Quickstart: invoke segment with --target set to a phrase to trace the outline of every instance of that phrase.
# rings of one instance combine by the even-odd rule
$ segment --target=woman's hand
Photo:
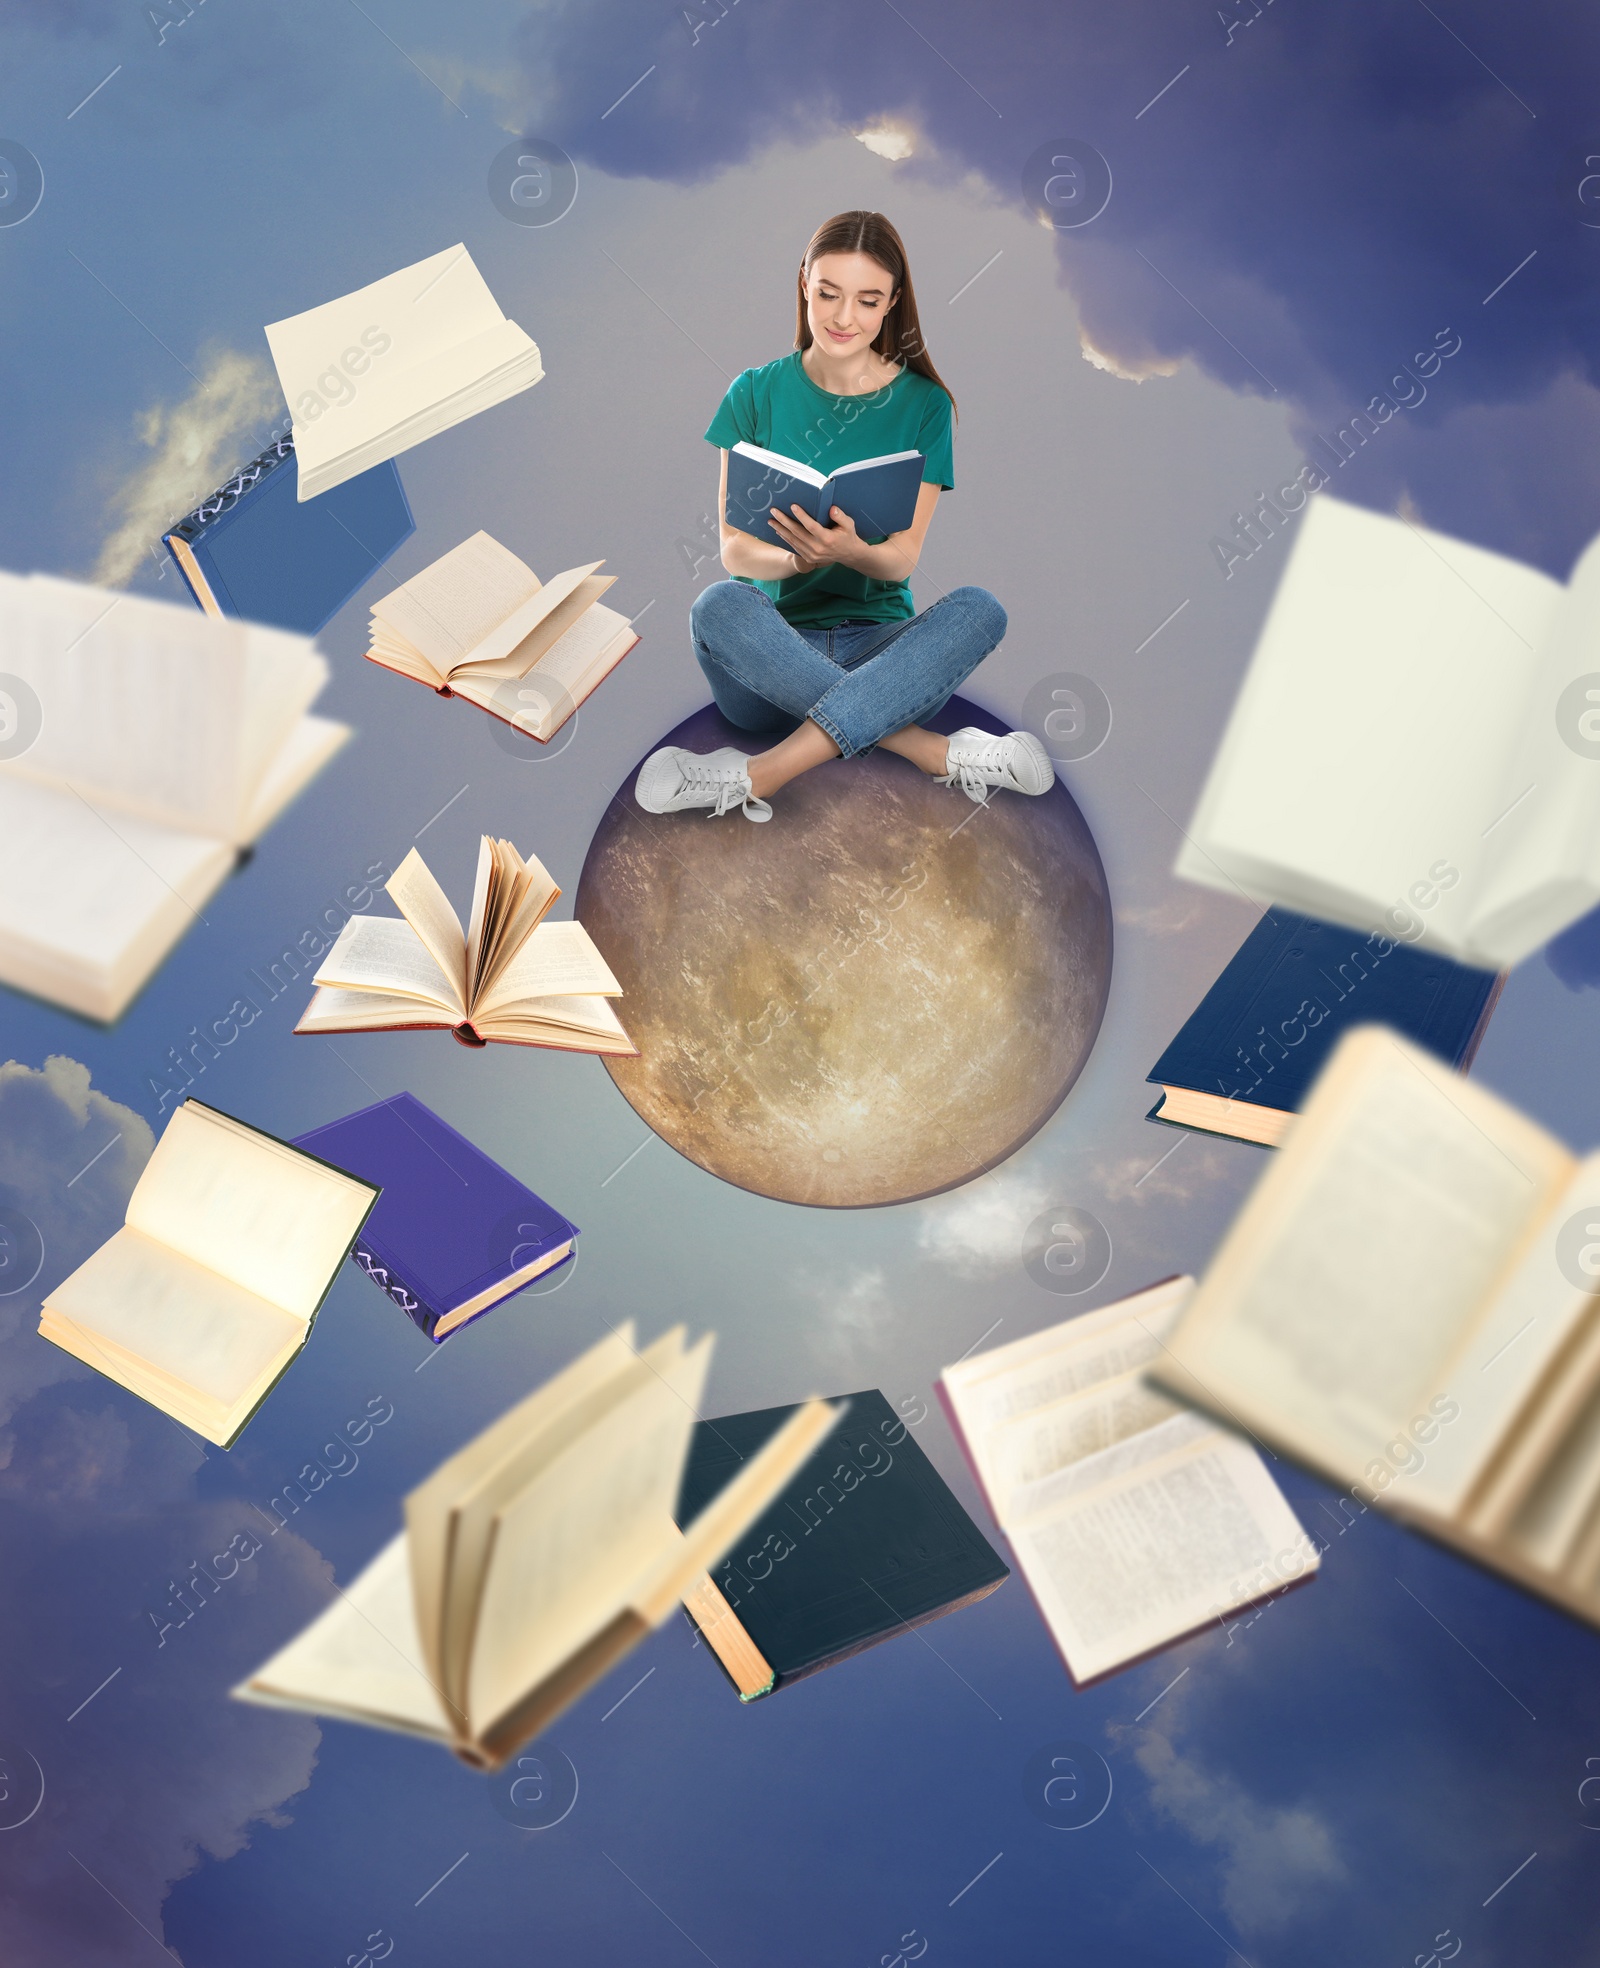
[[[830,508],[831,527],[820,526],[796,504],[787,515],[777,506],[769,510],[769,523],[793,556],[798,574],[829,563],[857,566],[868,545],[861,540],[853,520],[838,505]]]

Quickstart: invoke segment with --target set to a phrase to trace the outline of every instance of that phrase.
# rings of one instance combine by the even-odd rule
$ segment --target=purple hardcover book
[[[350,1256],[435,1344],[573,1255],[576,1227],[409,1093],[402,1093],[298,1137],[293,1144],[365,1181],[380,1184],[382,1191]]]

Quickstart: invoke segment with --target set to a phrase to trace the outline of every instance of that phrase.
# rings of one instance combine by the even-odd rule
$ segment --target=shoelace
[[[1010,778],[1001,754],[1006,739],[996,737],[982,744],[972,740],[962,740],[962,750],[970,755],[960,764],[953,766],[938,782],[947,785],[958,785],[965,794],[979,803],[986,804],[988,792],[993,783],[987,775],[991,771],[998,774],[1001,784]]]
[[[770,819],[772,810],[769,804],[753,795],[747,773],[733,777],[724,767],[711,765],[701,759],[679,763],[686,790],[715,789],[716,796],[713,804],[708,808],[706,817],[722,817],[735,805],[741,806],[746,818],[759,823]]]

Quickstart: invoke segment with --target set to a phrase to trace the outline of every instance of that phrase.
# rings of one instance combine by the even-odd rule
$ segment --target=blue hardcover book
[[[774,504],[786,511],[795,503],[820,525],[830,525],[829,512],[835,504],[848,514],[864,541],[877,542],[909,527],[914,516],[925,462],[924,454],[914,450],[883,456],[840,467],[828,477],[788,457],[741,442],[729,454],[725,513],[728,524],[770,544],[787,545],[769,524],[768,511]]]
[[[1470,1066],[1505,979],[1401,943],[1273,909],[1262,918],[1147,1076],[1163,1093],[1146,1118],[1270,1146],[1280,1145],[1307,1090],[1338,1040],[1354,1025],[1377,1022],[1400,1032],[1462,1072]]]
[[[407,1091],[298,1137],[294,1145],[364,1181],[381,1184],[382,1192],[350,1254],[352,1258],[435,1344],[573,1256],[576,1227]]]
[[[384,462],[307,503],[298,502],[292,433],[277,440],[162,537],[200,608],[212,615],[240,617],[305,634],[317,633],[416,529],[394,461]]]

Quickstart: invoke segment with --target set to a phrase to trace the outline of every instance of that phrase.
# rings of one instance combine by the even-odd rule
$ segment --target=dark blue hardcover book
[[[775,505],[786,511],[795,503],[820,525],[831,525],[828,514],[835,504],[848,514],[862,538],[873,543],[909,527],[914,517],[925,459],[917,450],[888,455],[841,467],[828,477],[799,462],[754,446],[737,444],[729,454],[726,523],[770,544],[787,545],[770,526],[769,509]]]
[[[1339,1038],[1355,1024],[1380,1023],[1391,1027],[1462,1072],[1470,1066],[1504,982],[1504,977],[1399,943],[1381,932],[1369,936],[1274,908],[1263,917],[1146,1077],[1163,1089],[1149,1119],[1276,1147],[1285,1138],[1300,1103]]]
[[[755,1699],[988,1595],[1010,1574],[879,1390],[868,1390],[845,1397],[847,1409],[810,1460],[700,1587],[685,1597],[686,1610],[744,1701]],[[674,1514],[681,1528],[692,1520],[795,1410],[781,1407],[699,1422],[693,1432]]]
[[[395,464],[389,460],[306,503],[298,502],[292,433],[276,441],[162,537],[200,608],[213,615],[240,617],[309,635],[319,631],[416,529]]]
[[[380,1184],[383,1190],[351,1252],[352,1260],[436,1343],[573,1256],[576,1227],[407,1091],[300,1136],[292,1144],[362,1180]]]

